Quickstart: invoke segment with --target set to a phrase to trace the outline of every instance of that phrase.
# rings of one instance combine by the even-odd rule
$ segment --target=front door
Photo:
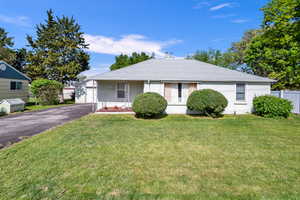
[[[166,100],[167,100],[169,104],[186,104],[187,99],[188,97],[193,91],[197,89],[197,83],[165,83],[164,86],[164,96]]]

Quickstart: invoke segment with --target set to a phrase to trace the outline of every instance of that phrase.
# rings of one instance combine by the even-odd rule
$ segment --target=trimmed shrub
[[[199,112],[199,113],[207,116],[216,117],[220,117],[222,112],[224,111],[228,104],[228,102],[224,95],[214,90],[210,89],[202,89],[204,90],[199,90],[192,92],[188,98],[187,102],[187,106],[189,110]]]
[[[62,88],[63,90],[63,84],[59,82],[54,80],[42,79],[37,79],[31,83],[31,91],[41,105],[51,105],[58,104],[59,102],[59,93],[60,95]]]
[[[147,118],[152,118],[159,115],[163,114],[167,106],[167,102],[160,94],[152,92],[148,92],[146,93],[140,94],[135,97],[132,108],[138,117]]]
[[[287,118],[291,113],[292,108],[293,110],[293,106],[291,102],[285,99],[281,99],[281,98],[269,95],[267,95],[263,96],[255,97],[253,101],[254,111],[255,114],[264,117],[271,118],[282,117]]]

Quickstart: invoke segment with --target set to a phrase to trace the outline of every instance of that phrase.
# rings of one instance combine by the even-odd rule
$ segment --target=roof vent
[[[6,65],[3,63],[1,63],[0,66],[0,71],[5,71],[6,69]]]

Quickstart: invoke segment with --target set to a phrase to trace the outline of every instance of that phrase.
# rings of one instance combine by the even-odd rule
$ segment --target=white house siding
[[[75,103],[92,103],[96,101],[97,93],[97,84],[95,80],[94,82],[94,86],[92,80],[88,80],[90,81],[84,81],[76,85],[75,92]]]
[[[27,102],[28,100],[29,94],[28,81],[26,80],[8,79],[4,78],[0,78],[0,102],[3,98],[4,99],[21,98],[23,101]],[[15,81],[22,82],[22,89],[20,90],[10,90],[10,83],[11,81]]]
[[[223,114],[231,114],[235,113],[240,114],[252,113],[252,101],[255,96],[265,95],[266,94],[270,94],[271,90],[270,89],[270,83],[246,83],[245,88],[246,92],[245,97],[246,97],[245,101],[236,101],[236,83],[230,82],[201,82],[197,84],[197,89],[212,89],[220,92],[226,97],[228,101],[228,105]],[[182,101],[178,103],[177,92],[177,87],[175,83],[172,87],[172,98],[171,102],[168,102],[168,106],[166,112],[170,114],[185,114],[187,111],[186,102],[188,95],[188,89],[187,84],[183,83],[182,91],[183,97]],[[144,81],[144,92],[152,91],[150,92],[156,92],[164,96],[164,82],[152,82]]]
[[[212,89],[218,91],[224,95],[227,99],[228,101],[228,105],[224,112],[224,114],[234,114],[232,113],[242,114],[251,113],[253,108],[253,106],[252,102],[254,97],[269,94],[271,93],[271,90],[270,83],[245,83],[245,101],[237,101],[236,98],[236,83],[228,83],[225,82],[221,83],[199,83],[198,85],[198,89]]]
[[[118,82],[123,82],[121,81],[98,81],[97,99],[98,105],[97,103],[97,108],[99,109],[103,107],[112,107],[116,106],[121,107],[131,107],[133,101],[136,95],[143,93],[144,87],[144,82],[140,81],[130,81],[124,82],[127,84],[126,89],[126,94],[125,98],[117,98],[116,86]]]

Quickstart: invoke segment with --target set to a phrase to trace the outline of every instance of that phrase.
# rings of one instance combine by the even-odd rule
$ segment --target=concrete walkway
[[[21,140],[22,138],[34,135],[42,132],[48,129],[72,120],[79,118],[92,112],[92,104],[75,104],[73,105],[65,106],[43,110],[37,111],[14,114],[8,116],[0,117],[0,148],[9,144],[17,142]]]

